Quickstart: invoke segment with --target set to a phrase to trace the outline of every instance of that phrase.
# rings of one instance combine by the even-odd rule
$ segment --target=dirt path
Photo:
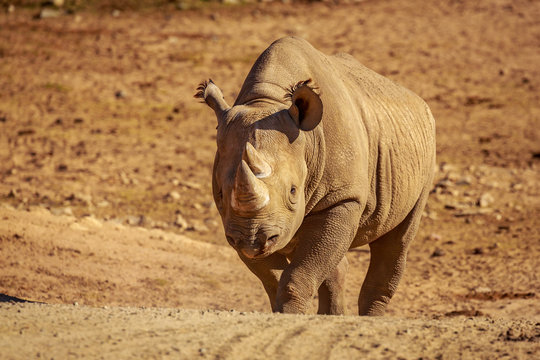
[[[97,308],[63,305],[17,304],[0,304],[3,321],[0,325],[0,356],[4,359],[57,358],[111,358],[251,359],[286,358],[321,359],[383,358],[402,359],[435,358],[466,358],[483,359],[506,358],[511,359],[532,358],[540,349],[537,339],[540,333],[540,326],[529,321],[493,320],[461,317],[441,320],[430,320],[390,318],[376,318],[275,315],[254,313],[156,308]]]

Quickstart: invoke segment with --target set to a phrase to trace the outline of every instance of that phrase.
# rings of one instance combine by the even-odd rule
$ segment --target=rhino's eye
[[[296,186],[293,185],[290,190],[291,195],[295,195],[296,193]]]

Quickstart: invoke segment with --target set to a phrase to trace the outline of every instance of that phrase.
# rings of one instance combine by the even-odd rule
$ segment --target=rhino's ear
[[[197,92],[193,97],[203,99],[206,104],[214,110],[219,120],[224,112],[230,108],[224,99],[224,97],[221,91],[210,78],[209,80],[203,82],[197,87]]]
[[[323,110],[323,105],[317,87],[313,86],[311,79],[310,79],[296,83],[290,89],[287,97],[291,99],[292,104],[288,111],[291,116],[295,121],[301,130],[308,131],[313,130],[318,125],[322,118]]]

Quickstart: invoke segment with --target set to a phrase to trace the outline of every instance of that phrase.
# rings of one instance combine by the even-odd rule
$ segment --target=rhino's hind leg
[[[395,228],[380,238],[370,244],[371,257],[369,268],[360,293],[358,303],[359,315],[370,315],[372,316],[383,315],[387,305],[394,294],[405,269],[407,252],[411,240],[415,237],[425,204],[427,200],[428,191],[425,191],[412,210],[402,222]]]
[[[344,298],[345,278],[349,266],[347,258],[343,256],[343,258],[334,271],[320,286],[318,292],[319,299],[318,314],[339,315],[344,314]]]

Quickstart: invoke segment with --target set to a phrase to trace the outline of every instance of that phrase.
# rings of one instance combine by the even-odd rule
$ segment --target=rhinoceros
[[[369,244],[370,264],[357,301],[359,315],[381,315],[395,292],[404,271],[409,244],[416,234],[431,187],[435,163],[435,121],[427,104],[417,95],[362,65],[348,54],[326,55],[301,38],[287,37],[275,41],[259,56],[248,75],[233,106],[228,105],[220,89],[210,80],[201,83],[195,96],[203,100],[217,115],[217,145],[212,178],[213,197],[221,217],[226,238],[250,270],[261,280],[274,312],[293,313],[309,313],[312,300],[318,294],[318,314],[344,314],[344,278],[349,266],[345,255],[349,249]]]

